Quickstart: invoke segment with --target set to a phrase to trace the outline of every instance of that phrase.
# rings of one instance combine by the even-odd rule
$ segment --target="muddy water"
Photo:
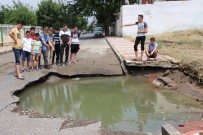
[[[20,99],[20,106],[43,113],[66,117],[73,119],[88,119],[102,121],[102,126],[109,129],[114,130],[123,131],[142,132],[144,133],[149,132],[155,135],[159,134],[161,125],[166,124],[172,124],[175,126],[184,122],[199,119],[203,111],[200,106],[195,100],[172,91],[168,91],[157,88],[148,81],[143,78],[128,76],[123,77],[97,78],[85,78],[70,80],[58,80],[37,85],[29,88],[24,92],[19,95]]]

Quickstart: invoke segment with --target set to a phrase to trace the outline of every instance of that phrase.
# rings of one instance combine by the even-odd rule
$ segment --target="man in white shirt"
[[[32,40],[30,37],[30,31],[26,31],[26,35],[24,39],[23,37],[22,45],[23,43],[22,59],[22,71],[23,73],[25,69],[24,68],[24,62],[27,61],[27,70],[26,68],[27,72],[30,72],[29,61],[30,63],[31,55],[31,50],[32,46],[31,48]]]
[[[146,36],[145,34],[148,32],[148,27],[147,23],[143,21],[143,15],[138,15],[138,22],[137,22],[130,24],[126,24],[122,26],[130,26],[137,25],[138,27],[137,36],[135,42],[134,48],[135,54],[135,59],[132,60],[142,60],[143,55],[144,51],[144,47]],[[138,58],[138,54],[137,51],[138,51],[137,47],[140,42],[141,42],[141,56],[142,57]]]
[[[61,46],[60,59],[60,64],[62,67],[63,61],[64,49],[65,51],[65,65],[69,64],[68,63],[69,49],[71,47],[69,47],[71,43],[71,33],[68,29],[68,28],[67,24],[64,24],[63,29],[64,30],[60,31],[59,36]]]

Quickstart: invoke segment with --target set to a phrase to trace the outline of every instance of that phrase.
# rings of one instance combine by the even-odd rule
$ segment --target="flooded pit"
[[[42,113],[49,114],[61,117],[66,117],[74,120],[77,119],[94,120],[102,122],[102,127],[117,131],[121,131],[140,132],[145,133],[149,132],[155,135],[159,134],[161,131],[161,125],[166,124],[171,124],[175,126],[188,121],[200,120],[203,111],[203,107],[193,99],[187,96],[182,95],[174,91],[169,91],[155,87],[151,82],[141,77],[140,78],[131,76],[124,76],[120,77],[110,77],[106,78],[102,77],[85,78],[77,79],[63,79],[36,85],[28,88],[25,91],[18,95],[20,98],[20,106],[25,109],[33,110]]]

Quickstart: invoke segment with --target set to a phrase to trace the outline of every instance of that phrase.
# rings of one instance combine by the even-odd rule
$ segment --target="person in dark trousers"
[[[64,30],[60,31],[59,36],[61,46],[60,59],[60,65],[61,67],[63,63],[63,59],[64,51],[65,49],[65,65],[69,64],[68,63],[69,51],[69,47],[71,43],[71,33],[68,29],[68,28],[67,24],[64,24],[63,29]]]
[[[50,69],[50,67],[48,65],[48,59],[47,52],[47,48],[51,48],[50,47],[54,50],[54,48],[50,41],[50,38],[48,34],[49,34],[49,30],[46,26],[43,31],[44,32],[40,34],[40,40],[42,43],[42,56],[43,54],[45,68]]]
[[[137,25],[138,27],[137,36],[135,42],[134,48],[135,54],[135,59],[132,60],[142,60],[143,55],[144,51],[144,46],[146,37],[145,35],[148,31],[148,27],[146,22],[143,21],[143,15],[138,15],[138,22],[134,22],[136,23],[122,25],[122,27],[126,26],[130,26]],[[141,56],[142,57],[138,58],[138,54],[137,51],[138,51],[137,47],[140,42],[141,42]]]
[[[55,28],[55,32],[53,33],[55,33],[53,39],[54,37],[54,41],[55,51],[53,51],[52,64],[53,66],[55,59],[55,54],[56,56],[56,65],[60,64],[59,63],[60,48],[60,44],[59,33],[60,29],[59,28]]]

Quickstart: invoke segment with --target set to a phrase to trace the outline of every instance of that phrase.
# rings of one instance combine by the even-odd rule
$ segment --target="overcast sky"
[[[39,4],[41,0],[20,0],[22,2],[26,4],[30,4],[29,5],[34,7],[35,8],[39,7],[38,6],[38,2]],[[7,5],[11,6],[13,4],[13,0],[0,0],[0,5]],[[93,21],[93,17],[89,17],[88,19],[88,23],[91,23]],[[59,0],[55,0],[53,1],[57,1]],[[72,0],[68,0],[66,1],[70,1]],[[17,0],[15,0],[17,1],[19,0]]]
[[[31,5],[29,6],[34,6],[32,7],[36,8],[38,4],[41,0],[20,0],[21,2]],[[11,6],[13,4],[13,0],[0,0],[0,4],[3,5],[7,5]],[[16,1],[17,1],[18,0],[16,0]]]

